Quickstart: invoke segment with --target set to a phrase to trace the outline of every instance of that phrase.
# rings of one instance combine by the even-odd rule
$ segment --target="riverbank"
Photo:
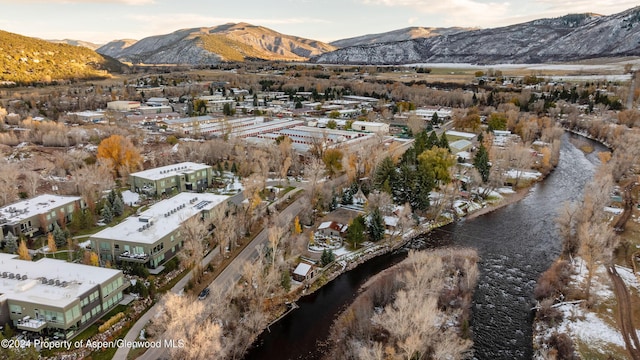
[[[533,186],[525,188],[517,191],[513,193],[503,197],[501,200],[491,203],[484,207],[478,210],[473,212],[465,217],[467,219],[473,219],[480,216],[490,213],[499,209],[517,202],[523,199],[529,192]]]

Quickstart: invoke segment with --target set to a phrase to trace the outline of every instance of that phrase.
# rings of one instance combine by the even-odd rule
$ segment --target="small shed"
[[[302,262],[298,264],[293,273],[293,278],[295,281],[302,282],[312,279],[314,275],[314,270],[312,265],[307,263]]]

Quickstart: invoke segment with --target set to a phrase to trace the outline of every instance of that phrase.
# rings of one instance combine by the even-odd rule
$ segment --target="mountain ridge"
[[[381,33],[369,34],[343,39],[338,40],[328,43],[331,45],[341,48],[361,45],[381,43],[393,42],[444,35],[447,35],[462,31],[470,30],[473,28],[451,27],[446,28],[413,26]]]
[[[323,52],[334,50],[333,46],[318,41],[280,33],[265,27],[244,23],[229,23],[211,27],[204,27],[180,29],[168,34],[151,36],[132,43],[127,43],[121,40],[114,41],[100,47],[97,52],[128,62],[153,64],[168,63],[197,65],[206,64],[214,64],[224,61],[242,61],[246,59],[254,59],[292,61],[303,61],[312,56],[318,55]]]
[[[371,64],[446,63],[477,63],[486,64],[509,63],[534,63],[571,61],[602,57],[640,56],[640,7],[636,7],[620,13],[607,16],[601,16],[593,13],[571,14],[555,18],[539,19],[524,23],[495,28],[471,30],[433,37],[407,40],[391,43],[362,45],[344,48],[317,56],[311,60],[317,63],[357,64]]]

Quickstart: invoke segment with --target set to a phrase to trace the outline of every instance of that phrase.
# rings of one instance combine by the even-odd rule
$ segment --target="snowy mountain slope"
[[[577,60],[601,57],[611,57],[640,55],[640,6],[608,17],[591,14],[577,14],[551,19],[542,19],[520,24],[499,28],[467,31],[451,34],[391,43],[348,47],[318,56],[312,60],[319,63],[365,64],[394,64],[428,62],[480,63],[484,64],[507,63],[536,63]]]

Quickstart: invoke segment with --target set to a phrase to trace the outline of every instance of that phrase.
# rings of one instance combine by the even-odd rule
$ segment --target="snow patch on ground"
[[[496,189],[497,192],[501,194],[514,194],[517,192],[510,187],[504,187]]]
[[[620,277],[622,278],[626,285],[628,287],[636,289],[638,291],[640,291],[640,283],[637,278],[634,274],[632,269],[625,267],[617,265],[615,267]]]
[[[579,303],[578,305],[564,305],[557,308],[563,312],[564,320],[558,327],[557,331],[568,334],[573,338],[579,339],[580,341],[601,352],[598,345],[604,346],[610,343],[624,347],[625,345],[624,340],[620,332],[606,323],[595,314],[591,312],[585,312]]]
[[[140,195],[129,190],[125,190],[127,191],[122,192],[122,195],[123,201],[126,205],[133,206],[138,204],[140,199]]]
[[[574,343],[579,342],[588,345],[591,350],[605,355],[610,354],[610,349],[612,345],[624,348],[625,344],[622,335],[618,329],[605,320],[606,314],[600,316],[596,313],[588,311],[582,303],[575,304],[565,303],[556,308],[563,313],[563,320],[555,326],[549,326],[543,322],[535,322],[534,343],[539,345],[543,343],[543,339],[549,339],[553,333],[564,333],[571,337]],[[596,297],[596,302],[601,302],[615,301],[615,295],[609,285],[608,275],[604,266],[598,266],[591,285],[591,291]],[[571,277],[572,286],[579,289],[584,288],[588,274],[586,263],[581,258],[576,258],[573,263],[574,273]],[[639,288],[640,284],[630,269],[616,266],[618,272],[628,286]],[[544,352],[538,352],[533,359],[544,359]]]
[[[608,207],[604,207],[604,210],[607,212],[612,213],[616,215],[618,215],[622,213],[623,211],[624,210],[620,208]]]
[[[525,171],[513,170],[513,169],[506,172],[505,171],[505,175],[509,178],[515,178],[519,177],[521,179],[537,179],[542,177],[542,173],[535,171]]]

